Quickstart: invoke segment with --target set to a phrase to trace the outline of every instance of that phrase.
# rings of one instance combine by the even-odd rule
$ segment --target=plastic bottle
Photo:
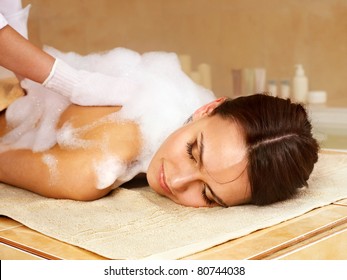
[[[275,80],[269,80],[268,83],[268,91],[271,96],[277,96],[277,85]]]
[[[288,80],[282,80],[280,86],[281,98],[286,99],[290,98],[291,97],[290,90],[290,81]]]
[[[302,103],[306,103],[307,99],[308,91],[308,80],[306,76],[302,65],[298,64],[299,65],[295,65],[295,75],[293,79],[293,96],[295,101],[298,102]]]
[[[266,89],[266,69],[264,68],[255,68],[254,71],[255,84],[254,93],[263,93]]]

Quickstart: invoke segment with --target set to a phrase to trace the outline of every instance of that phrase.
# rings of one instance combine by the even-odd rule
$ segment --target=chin
[[[157,193],[158,193],[158,188],[155,183],[155,180],[152,180],[155,178],[151,175],[154,175],[150,172],[147,172],[146,177],[149,187]]]

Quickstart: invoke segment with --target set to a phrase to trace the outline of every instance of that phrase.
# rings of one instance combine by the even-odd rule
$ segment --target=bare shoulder
[[[87,150],[91,150],[96,149],[108,153],[118,155],[118,157],[125,161],[132,161],[139,153],[141,149],[141,139],[140,130],[137,124],[131,121],[120,121],[115,117],[112,116],[122,108],[120,107],[86,107],[74,105],[70,105],[62,115],[58,127],[61,133],[60,135],[64,135],[65,127],[70,131],[66,134],[75,138],[66,140],[67,147],[64,147],[64,139],[58,138],[61,140],[59,143],[61,149],[70,149],[68,141],[80,143],[81,147],[73,146],[73,148]]]

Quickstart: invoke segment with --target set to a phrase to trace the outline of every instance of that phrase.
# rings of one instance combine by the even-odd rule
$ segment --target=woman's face
[[[225,120],[218,116],[207,116],[206,114],[196,118],[191,122],[185,125],[169,136],[154,156],[147,171],[147,178],[150,186],[159,194],[167,197],[177,203],[182,205],[195,207],[214,206],[232,206],[246,203],[250,201],[251,193],[247,173],[246,148],[241,128],[233,121]]]

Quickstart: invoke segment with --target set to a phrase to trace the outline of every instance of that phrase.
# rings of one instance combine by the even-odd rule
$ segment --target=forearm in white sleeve
[[[47,79],[43,82],[43,86],[51,90],[69,98],[72,103],[85,106],[102,106],[123,105],[126,103],[127,99],[132,97],[132,93],[136,91],[137,87],[135,83],[132,80],[125,76],[114,77],[95,72],[90,72],[82,70],[76,70],[63,61],[57,58]]]
[[[0,0],[0,13],[4,15],[5,17],[10,14],[12,14],[22,9],[22,1],[20,0]]]
[[[19,33],[25,38],[28,39],[28,37],[27,22],[31,5],[29,5],[22,9],[19,10],[14,13],[4,15],[9,25]]]
[[[30,4],[26,7],[23,10],[22,5],[22,1],[20,0],[0,0],[0,29],[4,27],[4,26],[8,24],[9,25],[24,37],[28,38],[27,26],[27,22],[30,8],[31,6]]]
[[[1,29],[7,25],[8,23],[5,17],[0,13],[0,29]]]

